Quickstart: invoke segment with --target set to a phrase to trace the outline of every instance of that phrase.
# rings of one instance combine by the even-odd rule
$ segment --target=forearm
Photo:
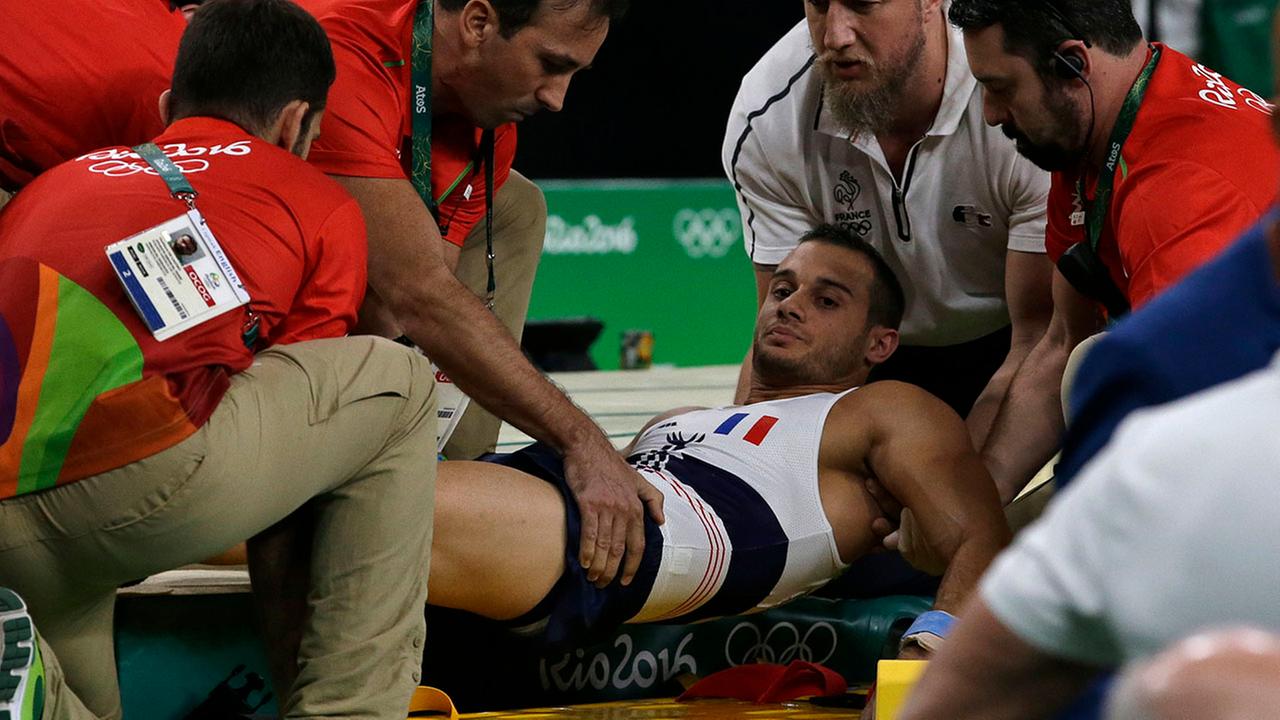
[[[1002,503],[1007,504],[1052,456],[1058,446],[1064,426],[1060,393],[1061,380],[1071,348],[1065,339],[1046,335],[1028,355],[1013,377],[981,451],[981,455],[999,491]]]
[[[966,425],[975,449],[981,449],[987,441],[999,410],[1009,390],[1012,380],[1030,352],[1032,345],[1024,344],[1012,348],[999,368],[989,381],[975,402],[965,420]]]
[[[470,292],[442,265],[428,277],[418,279],[408,291],[396,293],[392,309],[406,333],[450,378],[467,395],[494,414],[538,440],[562,451],[582,443],[608,441],[597,426],[526,359],[512,336],[474,294]]]
[[[336,176],[361,205],[369,232],[369,275],[370,297],[379,299],[396,327],[421,348],[464,392],[495,415],[562,452],[578,447],[613,450],[597,426],[526,360],[515,340],[478,298],[456,278],[451,268],[457,257],[456,248],[445,242],[413,186],[404,180]]]
[[[936,609],[956,614],[975,592],[981,577],[995,557],[1009,543],[1009,535],[1006,527],[1002,525],[998,528],[985,528],[982,532],[967,535],[947,563],[947,568],[940,582],[934,605]]]

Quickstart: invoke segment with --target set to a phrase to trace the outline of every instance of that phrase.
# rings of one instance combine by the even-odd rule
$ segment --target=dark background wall
[[[575,75],[562,113],[543,113],[521,124],[516,168],[534,179],[633,177],[722,177],[719,157],[726,119],[742,77],[779,38],[804,16],[802,0],[634,0],[626,20],[611,30],[592,68]]]

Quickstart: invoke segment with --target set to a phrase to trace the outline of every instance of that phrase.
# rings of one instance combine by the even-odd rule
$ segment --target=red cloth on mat
[[[732,698],[764,704],[782,702],[800,697],[840,695],[846,691],[848,685],[841,675],[823,666],[803,661],[794,661],[787,666],[761,663],[738,666],[717,672],[699,681],[678,697],[682,701],[699,698]]]

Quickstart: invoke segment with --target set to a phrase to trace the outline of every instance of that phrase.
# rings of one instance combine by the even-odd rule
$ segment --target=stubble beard
[[[1064,93],[1050,91],[1045,97],[1045,107],[1048,117],[1060,119],[1056,130],[1059,137],[1075,137],[1071,145],[1059,138],[1043,142],[1034,142],[1018,129],[1006,125],[1001,128],[1003,134],[1015,141],[1017,152],[1042,170],[1053,172],[1067,171],[1078,166],[1083,157],[1088,139],[1083,114]]]
[[[866,350],[867,336],[865,331],[855,337],[850,348],[833,349],[825,354],[809,353],[799,357],[792,357],[773,352],[761,342],[761,337],[757,337],[753,345],[753,372],[758,378],[775,387],[790,387],[831,383],[852,372],[857,363],[849,358],[860,355],[856,349]]]

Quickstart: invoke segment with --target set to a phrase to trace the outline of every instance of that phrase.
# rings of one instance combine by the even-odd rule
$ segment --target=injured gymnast
[[[428,603],[463,610],[539,633],[551,645],[591,640],[623,623],[664,622],[684,623],[769,609],[813,591],[839,575],[853,560],[881,546],[873,526],[884,515],[867,486],[873,481],[910,511],[915,534],[945,566],[934,611],[921,616],[903,641],[929,650],[944,634],[950,619],[1009,536],[994,484],[972,447],[964,424],[947,405],[915,386],[886,380],[861,387],[871,368],[895,351],[904,303],[902,289],[877,251],[839,228],[823,226],[809,233],[774,272],[755,327],[753,381],[746,405],[710,409],[682,408],[651,420],[624,452],[643,478],[664,494],[664,525],[647,518],[645,553],[632,582],[596,587],[578,561],[579,520],[557,454],[538,444],[488,462],[445,462],[439,467]]]

